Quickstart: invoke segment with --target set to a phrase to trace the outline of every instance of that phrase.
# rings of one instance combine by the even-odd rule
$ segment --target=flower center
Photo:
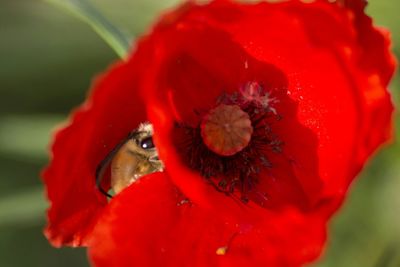
[[[248,114],[241,109],[238,105],[230,105],[220,104],[209,112],[203,119],[201,126],[201,135],[206,146],[212,151],[221,156],[231,156],[239,152],[249,145],[253,131],[253,128],[251,124],[251,120]]]
[[[259,180],[259,174],[263,168],[271,168],[271,163],[268,158],[271,153],[280,153],[282,144],[273,133],[270,126],[279,117],[273,105],[276,101],[258,82],[248,82],[234,94],[223,94],[217,100],[216,105],[205,114],[195,113],[200,116],[198,125],[193,127],[185,124],[177,124],[174,136],[176,144],[184,162],[191,168],[198,171],[204,177],[219,191],[229,194],[233,194],[238,191],[241,199],[245,202],[250,198],[264,205],[266,198],[262,192],[257,192],[257,184]]]

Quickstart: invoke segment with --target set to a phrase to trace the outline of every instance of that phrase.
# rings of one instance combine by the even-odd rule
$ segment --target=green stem
[[[131,45],[132,41],[108,20],[91,4],[89,0],[44,0],[55,5],[63,8],[71,12],[84,21],[89,24],[116,53],[120,58],[125,59],[127,55]]]

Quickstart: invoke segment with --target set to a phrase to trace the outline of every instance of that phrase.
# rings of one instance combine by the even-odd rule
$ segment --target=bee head
[[[160,159],[159,159],[157,150],[153,142],[153,128],[151,124],[147,123],[141,123],[139,127],[130,133],[128,137],[112,150],[107,156],[99,165],[96,172],[96,182],[97,186],[102,193],[111,198],[113,194],[109,194],[107,190],[103,189],[101,186],[103,175],[106,170],[107,166],[111,165],[111,187],[115,194],[144,175],[163,170],[164,166]]]
[[[158,161],[159,160],[156,148],[153,142],[153,127],[151,124],[147,123],[143,123],[139,125],[139,126],[135,131],[131,133],[131,140],[134,141],[136,147],[135,148],[135,152],[150,160],[154,160],[156,157]]]

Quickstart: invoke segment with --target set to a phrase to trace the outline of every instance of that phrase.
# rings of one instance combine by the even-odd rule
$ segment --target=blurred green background
[[[36,0],[0,0],[0,190],[0,267],[29,266],[88,266],[85,249],[53,249],[42,235],[42,229],[45,222],[44,211],[47,206],[43,196],[43,188],[37,174],[47,162],[47,149],[51,131],[60,121],[64,120],[71,109],[83,101],[93,76],[105,68],[118,57],[89,26],[69,13],[44,1]],[[313,267],[400,267],[400,144],[396,142],[381,152],[373,159],[354,185],[343,208],[330,225],[330,239],[324,257]],[[93,0],[92,3],[128,36],[136,36],[144,31],[162,9],[173,6],[178,0]],[[376,23],[391,29],[395,43],[395,53],[400,54],[400,21],[397,14],[400,7],[400,0],[371,0],[368,12],[376,19]],[[397,78],[391,87],[397,104],[399,83]]]

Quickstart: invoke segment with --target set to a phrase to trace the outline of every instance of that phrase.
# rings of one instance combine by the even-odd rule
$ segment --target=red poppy
[[[50,223],[44,232],[53,245],[89,246],[92,262],[97,266],[299,266],[318,258],[325,242],[326,223],[342,202],[350,184],[373,152],[391,136],[391,118],[393,109],[387,87],[394,70],[394,59],[388,48],[389,40],[387,34],[373,27],[371,19],[364,14],[365,3],[361,0],[300,2],[296,0],[273,3],[244,4],[223,0],[215,0],[208,4],[199,4],[191,1],[164,16],[148,36],[142,38],[129,59],[114,66],[94,83],[94,89],[86,102],[74,113],[69,124],[57,133],[53,147],[53,160],[43,174],[51,204],[48,214]],[[164,171],[143,176],[109,201],[96,186],[96,170],[111,151],[117,151],[128,134],[148,120],[154,127],[154,141],[164,166]],[[105,172],[101,187],[104,192],[110,187],[109,167]]]

